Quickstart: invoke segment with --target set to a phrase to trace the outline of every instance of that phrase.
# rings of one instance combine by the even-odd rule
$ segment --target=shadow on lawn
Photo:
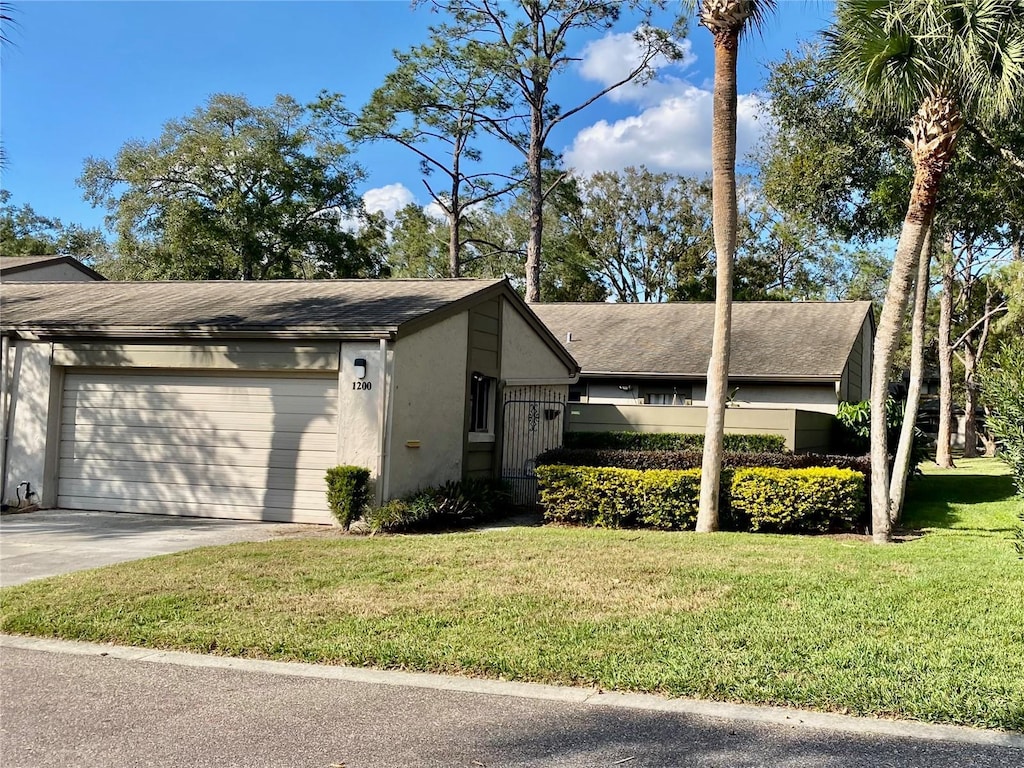
[[[964,521],[961,512],[957,509],[957,505],[998,502],[1011,499],[1015,492],[1011,476],[1007,475],[927,475],[912,480],[908,488],[908,496],[904,524],[908,528],[951,528]],[[1012,528],[982,527],[978,528],[960,528],[960,530],[976,530],[990,532],[1006,532]]]

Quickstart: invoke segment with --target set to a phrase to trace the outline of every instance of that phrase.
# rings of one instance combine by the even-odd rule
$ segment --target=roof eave
[[[394,339],[397,331],[395,327],[362,328],[358,329],[306,328],[250,328],[242,329],[220,328],[181,328],[125,326],[78,327],[29,326],[9,326],[2,329],[2,334],[31,339],[77,338],[160,339],[205,338],[221,338],[242,339],[267,338],[284,340],[307,339]]]
[[[622,371],[581,370],[580,377],[623,378],[636,378],[666,380],[706,380],[706,373]],[[842,374],[797,375],[779,374],[734,374],[730,373],[728,377],[729,381],[784,381],[792,383],[812,383],[833,382],[841,379]]]

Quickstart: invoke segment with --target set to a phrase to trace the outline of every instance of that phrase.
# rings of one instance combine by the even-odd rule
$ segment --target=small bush
[[[393,500],[371,511],[365,516],[372,531],[379,532],[418,531],[457,528],[492,518],[505,511],[508,504],[508,493],[500,482],[488,479],[468,479],[460,481],[450,481],[442,485],[418,490],[400,499]]]
[[[731,506],[736,516],[749,520],[749,529],[753,531],[787,533],[805,532],[812,533],[855,530],[865,505],[865,483],[863,474],[848,469],[822,468],[783,470],[772,468],[742,468],[734,473],[730,489]]]
[[[670,470],[641,471],[628,469],[549,465],[537,468],[541,499],[547,521],[609,528],[650,527],[665,530],[679,530],[694,527],[699,497],[699,470],[676,471]]]
[[[369,498],[369,469],[356,466],[345,465],[328,468],[326,475],[328,505],[332,513],[344,529],[348,530],[352,522],[359,518],[366,506]]]
[[[703,450],[703,434],[625,432],[570,432],[566,434],[564,443],[566,448],[658,451]],[[787,453],[785,438],[779,435],[765,434],[724,434],[724,447],[725,451]]]
[[[830,440],[832,450],[838,453],[848,455],[862,455],[870,452],[870,401],[840,403],[832,425]],[[890,453],[895,454],[899,441],[905,411],[895,399],[889,398],[886,402],[886,421],[887,443]],[[915,426],[911,445],[910,462],[910,470],[913,475],[917,467],[933,455],[933,451],[924,432]]]

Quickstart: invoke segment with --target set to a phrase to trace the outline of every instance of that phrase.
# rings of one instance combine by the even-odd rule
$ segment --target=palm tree
[[[866,108],[909,120],[910,139],[905,139],[915,170],[908,209],[897,245],[892,273],[876,333],[871,389],[872,524],[874,541],[885,542],[891,537],[888,452],[886,442],[885,411],[889,374],[920,253],[935,213],[940,183],[954,156],[957,137],[966,119],[979,126],[1020,118],[1024,104],[1024,0],[846,0],[837,7],[836,20],[827,37],[833,66],[839,79]]]
[[[712,148],[712,218],[716,256],[716,294],[713,342],[707,377],[707,417],[702,465],[700,502],[696,529],[702,533],[717,530],[719,522],[719,488],[724,440],[724,422],[728,385],[728,375],[731,335],[733,265],[737,239],[738,218],[735,167],[736,152],[738,47],[741,35],[751,28],[759,28],[765,13],[775,4],[770,0],[702,0],[700,7],[700,23],[714,35],[715,65],[713,103]]]

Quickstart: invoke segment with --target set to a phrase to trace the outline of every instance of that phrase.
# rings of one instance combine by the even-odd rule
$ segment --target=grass
[[[932,471],[913,484],[906,523],[925,532],[904,544],[880,547],[854,537],[813,537],[531,528],[460,534],[366,538],[327,536],[202,549],[27,584],[1,592],[0,629],[10,632],[252,657],[431,671],[627,690],[1024,730],[1024,565],[1009,541],[1018,506],[1008,477],[992,461],[973,461],[954,472]]]

